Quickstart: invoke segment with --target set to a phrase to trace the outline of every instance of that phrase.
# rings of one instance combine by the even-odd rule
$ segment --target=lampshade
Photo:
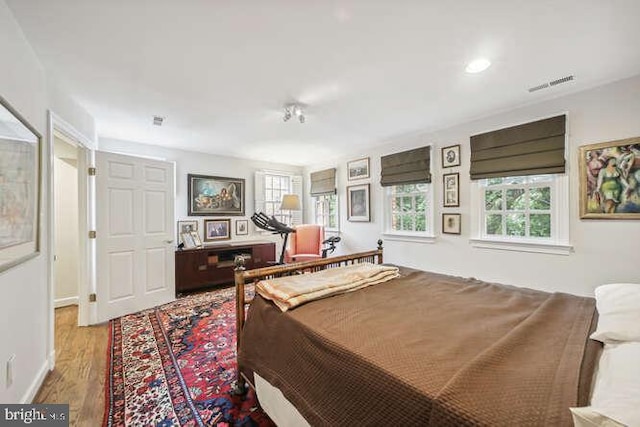
[[[285,194],[284,196],[283,194],[282,202],[280,208],[282,210],[301,210],[301,206],[299,197],[295,194]]]

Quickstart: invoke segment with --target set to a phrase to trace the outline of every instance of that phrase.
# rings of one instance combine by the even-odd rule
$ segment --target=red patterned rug
[[[254,394],[250,391],[245,397],[232,396],[231,391],[237,368],[235,344],[235,289],[229,288],[183,298],[163,306],[115,319],[110,322],[109,361],[108,359],[104,426],[273,426],[272,422],[257,405]]]

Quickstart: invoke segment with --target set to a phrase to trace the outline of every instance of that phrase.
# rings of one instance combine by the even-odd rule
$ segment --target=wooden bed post
[[[235,267],[234,271],[236,296],[236,356],[237,362],[240,349],[242,330],[245,320],[245,283],[243,274],[245,270],[245,261],[243,256],[239,255],[234,258]],[[243,377],[240,371],[239,363],[237,363],[237,380],[233,392],[240,395],[244,394],[246,390],[246,385]]]
[[[383,241],[382,239],[378,239],[377,244],[377,250],[379,251],[378,258],[378,264],[382,264],[383,262],[383,248],[382,243],[383,245]]]

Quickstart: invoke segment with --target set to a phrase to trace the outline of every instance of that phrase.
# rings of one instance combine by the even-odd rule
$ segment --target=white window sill
[[[382,234],[383,240],[388,241],[400,241],[404,242],[425,243],[435,243],[435,236],[432,235],[420,234],[398,233],[392,232],[386,232]]]
[[[573,246],[568,244],[560,244],[543,242],[527,241],[504,240],[480,238],[474,238],[469,240],[472,246],[477,248],[503,250],[523,252],[542,253],[560,255],[564,255],[566,256],[573,252]]]

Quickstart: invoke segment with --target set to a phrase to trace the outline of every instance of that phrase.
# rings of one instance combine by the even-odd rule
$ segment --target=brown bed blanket
[[[443,426],[483,425],[490,426],[572,426],[569,407],[587,403],[578,397],[581,367],[594,365],[585,356],[585,346],[595,310],[595,300],[561,293],[554,294],[401,268],[401,277],[378,285],[306,304],[285,313],[257,295],[249,309],[239,356],[240,368],[249,375],[254,371],[281,390],[312,426],[418,425]],[[582,381],[581,386],[588,393],[589,381]]]

